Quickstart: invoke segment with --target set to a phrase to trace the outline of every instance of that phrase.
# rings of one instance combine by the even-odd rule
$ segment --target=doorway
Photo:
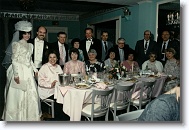
[[[107,31],[109,36],[108,35],[108,40],[112,42],[114,44],[116,44],[117,40],[120,36],[121,32],[121,16],[117,17],[111,19],[108,19],[94,23],[88,24],[89,25],[91,26],[89,27],[93,27],[94,33],[95,38],[100,39],[101,39],[101,32],[103,31]]]
[[[95,33],[95,37],[99,39],[101,39],[101,32],[103,31],[107,31],[108,33],[108,40],[112,42],[113,43],[115,43],[116,39],[116,20],[113,20],[109,21],[96,24],[95,25],[95,31],[96,29]]]
[[[157,4],[158,8],[158,13],[157,18],[158,16],[156,27],[157,25],[157,35],[156,39],[157,37],[157,42],[162,40],[161,37],[162,32],[165,30],[169,31],[170,32],[175,32],[174,37],[178,37],[180,34],[180,23],[168,24],[168,14],[177,12],[180,13],[180,0],[166,0],[162,2]],[[176,17],[175,15],[174,18]]]

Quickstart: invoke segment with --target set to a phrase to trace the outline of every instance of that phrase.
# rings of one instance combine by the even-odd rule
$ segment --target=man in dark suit
[[[47,62],[47,59],[45,54],[49,47],[49,43],[48,42],[44,40],[45,36],[46,36],[47,30],[45,27],[41,26],[40,25],[37,29],[37,34],[36,38],[30,40],[29,43],[32,43],[34,48],[33,50],[32,59],[37,69],[40,69],[43,64]]]
[[[88,51],[91,49],[95,49],[97,53],[97,57],[96,58],[100,60],[101,60],[102,53],[101,46],[101,42],[100,40],[93,37],[93,29],[91,28],[86,28],[85,31],[85,39],[81,40],[80,44],[80,48],[83,52],[84,57],[85,61],[89,59],[88,56]]]
[[[180,55],[180,43],[178,41],[174,40],[171,41],[170,39],[170,35],[169,31],[163,31],[162,34],[162,41],[158,43],[157,44],[156,46],[157,60],[161,61],[164,66],[165,64],[167,59],[165,55],[165,50],[169,48],[171,48],[175,49],[176,53],[175,57],[178,61],[180,58],[179,59]]]
[[[120,63],[124,61],[124,60],[128,60],[127,59],[129,52],[133,51],[129,46],[129,45],[125,43],[125,39],[123,38],[118,38],[117,43],[118,44],[114,46],[110,49],[108,50],[110,51],[114,50],[115,54],[115,60],[116,60]],[[106,57],[106,58],[107,59],[109,56]]]
[[[136,60],[140,67],[141,68],[143,63],[150,58],[149,57],[150,52],[154,52],[155,50],[156,42],[151,39],[150,40],[151,35],[151,31],[147,30],[145,31],[144,32],[144,39],[137,41],[135,48],[136,58]]]
[[[56,51],[60,57],[57,62],[62,68],[63,68],[63,67],[66,61],[67,63],[68,59],[68,44],[64,43],[66,42],[67,34],[64,32],[59,32],[58,31],[57,36],[58,41],[55,42],[50,44],[50,49],[52,49]]]
[[[108,32],[106,31],[102,31],[101,34],[101,41],[102,55],[101,60],[104,61],[108,53],[108,50],[113,47],[113,43],[109,41],[108,40]]]

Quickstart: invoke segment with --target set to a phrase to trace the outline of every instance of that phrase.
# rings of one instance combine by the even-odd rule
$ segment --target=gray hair
[[[125,39],[123,38],[118,38],[117,43],[117,45],[119,41],[123,41],[125,44]]]
[[[95,49],[90,49],[88,53],[89,55],[89,53],[93,53],[93,54],[97,55],[97,53]]]

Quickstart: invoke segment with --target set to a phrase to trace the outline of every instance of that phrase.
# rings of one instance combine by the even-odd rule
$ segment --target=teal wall
[[[134,5],[132,5],[129,9],[131,12],[131,16],[130,14],[129,19],[127,19],[123,17],[121,19],[121,37],[125,38],[126,39],[126,43],[129,44],[130,47],[134,49],[135,45],[137,40],[143,39],[143,35],[144,31],[148,29],[149,30],[155,35],[156,29],[156,6],[157,2],[162,1],[164,0],[151,0],[153,1],[148,1]],[[84,37],[84,33],[83,31],[87,26],[87,24],[96,23],[103,21],[105,21],[109,19],[121,16],[123,16],[123,10],[121,9],[119,9],[113,12],[104,13],[102,14],[89,17],[86,19],[80,20],[81,25],[80,27],[81,33],[81,37]],[[156,37],[154,40],[156,41]]]
[[[34,35],[36,35],[36,28],[39,26],[45,26],[45,27],[49,26],[53,27],[51,26],[58,27],[68,27],[68,38],[71,39],[78,37],[80,37],[80,22],[78,21],[59,21],[59,25],[57,26],[52,25],[52,21],[42,20],[34,20],[33,24],[34,28]],[[50,36],[53,37],[54,40],[54,37],[57,37],[53,35]],[[52,39],[51,37],[50,39]]]
[[[155,34],[156,28],[156,3],[164,0],[151,0],[153,1],[148,1],[137,4],[130,7],[129,8],[131,14],[128,19],[127,19],[123,17],[121,19],[121,37],[125,38],[126,39],[126,43],[129,44],[130,47],[134,49],[137,40],[143,39],[143,35],[144,31],[148,29],[149,30],[154,34]],[[85,35],[84,33],[84,29],[86,28],[89,23],[89,25],[91,24],[98,23],[110,20],[123,16],[123,10],[121,9],[115,9],[117,10],[102,13],[92,16],[85,18],[81,18],[80,21],[59,21],[59,23],[58,27],[68,27],[68,33],[69,39],[74,39],[72,38],[78,37],[81,39],[83,39]],[[53,26],[51,21],[47,21],[35,20],[34,23],[34,29],[36,29],[36,27],[40,25],[47,26]],[[157,38],[153,39],[156,40],[156,39]]]

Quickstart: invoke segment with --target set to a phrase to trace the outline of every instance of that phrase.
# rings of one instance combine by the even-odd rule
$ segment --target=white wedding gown
[[[5,105],[6,103],[4,110],[3,119],[6,121],[39,121],[40,119],[41,112],[40,111],[39,98],[37,90],[37,85],[34,78],[34,71],[36,72],[37,70],[34,65],[32,59],[31,61],[31,56],[33,52],[33,45],[23,40],[21,40],[18,42],[13,43],[13,44],[12,65],[10,65],[7,71],[7,81],[5,89]],[[16,77],[19,76],[20,83],[19,87],[26,87],[26,92],[21,89],[16,88],[13,86],[16,82],[14,81],[14,77]]]

